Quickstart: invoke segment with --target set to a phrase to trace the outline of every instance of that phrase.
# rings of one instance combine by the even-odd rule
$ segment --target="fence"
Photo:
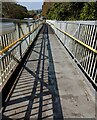
[[[2,83],[6,83],[7,80],[11,75],[14,70],[18,64],[17,61],[20,61],[31,44],[35,38],[42,26],[42,21],[38,20],[34,21],[36,20],[19,20],[11,19],[13,20],[9,19],[3,19],[1,22],[2,27],[0,27],[1,28],[0,33],[0,86],[4,84]]]
[[[88,76],[97,87],[97,25],[96,21],[57,21],[47,20],[47,23],[51,25],[55,32],[55,33],[59,38],[66,48],[68,50],[75,60],[80,66]]]

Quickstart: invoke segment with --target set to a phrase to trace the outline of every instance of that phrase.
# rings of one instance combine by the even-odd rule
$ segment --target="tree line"
[[[61,20],[97,20],[97,2],[62,2],[64,3],[60,2],[48,2],[50,3],[44,2],[43,7],[42,15],[49,19],[54,20],[52,19]]]
[[[30,18],[34,17],[36,15],[33,10],[29,11],[28,12],[27,8],[14,2],[2,2],[2,17],[9,18],[17,19]]]

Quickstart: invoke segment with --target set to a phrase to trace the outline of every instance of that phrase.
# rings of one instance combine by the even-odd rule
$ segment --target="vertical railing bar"
[[[81,64],[83,67],[83,56],[82,52],[83,50],[83,46],[82,48],[79,44],[79,50],[81,57],[81,62],[82,60]],[[83,25],[81,25],[81,29],[80,33],[79,37],[80,35],[80,41],[81,39],[83,29]]]
[[[6,74],[8,70],[9,65],[8,67],[9,61],[9,54],[6,58]],[[6,34],[6,43],[8,46],[8,34]]]
[[[67,27],[68,23],[66,22],[65,21],[66,25],[65,30],[67,33]],[[63,45],[66,45],[66,41],[67,43],[66,38],[66,34],[65,37],[64,42],[65,44]]]
[[[89,62],[91,57],[89,56],[93,56],[91,54],[93,53],[91,51],[87,51],[87,55],[88,53],[87,57],[88,55],[86,67],[87,69],[86,70],[89,74],[88,70],[89,72],[89,66],[90,66]],[[88,30],[90,31],[90,32],[88,36],[90,35],[91,37],[88,37],[88,41],[87,44],[91,46],[92,44],[92,40],[91,40],[93,36],[92,32],[93,31],[94,33],[94,29],[95,28],[91,26],[90,25],[91,29],[93,29],[93,30]],[[92,34],[92,35],[91,35],[91,34]]]
[[[29,24],[28,23],[29,31],[30,33],[31,31],[31,29]],[[30,38],[31,39],[29,34],[29,43],[31,42]]]
[[[76,32],[77,34],[77,38],[79,38],[80,28],[81,24],[79,23],[78,27]],[[75,57],[76,59],[77,49],[77,45],[78,45],[75,41]],[[78,31],[79,32],[77,32],[77,31]]]
[[[79,36],[80,38],[80,33],[82,26],[80,22],[80,26],[78,35],[78,39],[80,39]],[[77,42],[78,53],[78,57],[79,57],[80,49],[80,47]],[[78,58],[78,59],[79,59],[80,58]]]
[[[85,43],[86,43],[86,38],[85,33],[86,35],[86,27],[88,26],[84,26],[83,37],[82,41]],[[85,60],[84,59],[87,49],[83,47],[84,52],[82,52],[83,54],[83,66],[85,70]]]
[[[89,66],[88,67],[88,71],[87,69],[88,73],[88,75],[89,73],[91,77],[91,71],[93,67],[94,66],[91,66],[93,60],[94,62],[94,56],[93,52],[90,51],[90,59],[88,58],[89,59],[88,62]],[[89,40],[90,42],[89,46],[90,45],[92,48],[93,41],[92,43],[93,39],[93,38],[95,30],[94,25],[93,28],[94,28],[92,32],[91,39]]]
[[[91,76],[93,77],[94,72],[95,74],[95,69],[97,69],[97,55],[96,54],[93,54],[94,56],[93,60],[94,58],[94,64],[92,60],[91,67],[92,65],[93,63],[94,65],[93,70],[91,70]],[[95,36],[94,35],[95,39],[95,45],[94,43],[95,47],[93,46],[96,50],[97,48],[97,40],[96,42],[97,38],[97,32]]]
[[[95,75],[94,79],[96,84],[97,84],[97,56],[96,54],[95,61],[96,65],[95,66],[95,73],[94,71]],[[94,48],[95,49],[97,50],[97,26],[95,24],[96,30],[95,40],[96,40]]]
[[[89,25],[86,25],[85,29],[85,33],[84,37],[85,35],[84,41],[85,39],[85,44],[88,44],[88,40],[89,36],[88,35],[89,31],[88,33],[89,29]],[[88,59],[88,52],[91,52],[89,51],[85,48],[84,55],[85,53],[84,59],[85,57],[84,62],[85,69],[87,72],[87,66],[86,66]]]
[[[94,53],[92,52],[91,51],[90,58],[89,63],[87,63],[91,66],[88,66],[88,72],[90,75],[91,71],[93,62],[94,57]],[[91,39],[92,39],[94,43],[96,39],[95,38],[96,36],[95,31],[96,29],[94,25],[93,35]],[[92,42],[91,48],[92,47],[94,47]]]
[[[21,37],[20,24],[19,22],[18,24],[18,33],[19,39]],[[20,59],[22,59],[22,52],[21,43],[19,46],[20,51],[19,49],[20,55]]]
[[[83,54],[83,66],[85,70],[85,60],[84,59],[87,50],[87,48],[83,47],[82,55]],[[83,26],[84,27],[83,38],[82,40],[83,42],[86,43],[86,37],[85,34],[86,34],[86,28],[87,26]],[[84,51],[84,52],[83,52]]]

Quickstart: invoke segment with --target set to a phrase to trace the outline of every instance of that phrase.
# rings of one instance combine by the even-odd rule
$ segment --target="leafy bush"
[[[62,2],[64,3],[60,2],[56,2],[54,3],[50,3],[46,4],[46,2],[43,6],[43,13],[46,13],[42,15],[46,16],[48,19],[64,20],[97,20],[97,13],[96,15],[97,11],[97,2]]]

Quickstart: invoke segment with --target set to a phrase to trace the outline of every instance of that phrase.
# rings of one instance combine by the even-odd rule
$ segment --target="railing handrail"
[[[97,25],[97,20],[95,21],[80,21],[82,20],[76,21],[63,21],[51,20],[53,22],[57,21],[59,23],[66,23],[73,24],[77,24],[90,25]],[[50,20],[49,19],[49,21],[50,21]]]
[[[87,48],[97,54],[97,50],[92,48],[92,47],[79,40],[68,33],[60,29],[52,23],[50,21],[49,23],[51,24],[58,30],[63,33],[77,42],[81,45]]]
[[[0,86],[1,88],[5,85],[7,80],[9,79],[12,74],[12,71],[14,71],[25,55],[32,43],[33,43],[39,32],[42,27],[42,25],[43,21],[38,19],[38,20],[27,19],[27,20],[8,19],[4,18],[5,19],[0,19],[1,26],[0,31],[1,32],[0,35]]]
[[[30,32],[29,32],[21,37],[21,38],[18,39],[9,45],[4,48],[5,49],[0,50],[0,55],[1,55],[8,50],[15,45],[24,38],[26,37],[35,31],[42,23],[40,24],[34,29]]]
[[[36,22],[37,22],[41,19],[35,19],[37,20],[33,19],[28,19],[30,18],[26,19],[16,19],[4,18],[0,18],[0,22],[8,22],[21,23],[26,23],[33,22],[31,23]]]

